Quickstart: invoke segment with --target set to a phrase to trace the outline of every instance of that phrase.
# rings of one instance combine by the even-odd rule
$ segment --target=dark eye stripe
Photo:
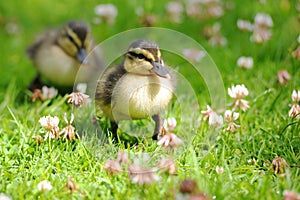
[[[67,37],[70,41],[71,42],[79,49],[80,47],[79,46],[75,41],[73,37],[68,34],[67,33]]]
[[[141,54],[133,52],[128,52],[130,55],[139,59],[143,59],[147,61],[151,62],[151,60],[147,58],[144,54]]]
[[[68,34],[67,33],[67,38],[73,43],[75,43],[74,39]]]

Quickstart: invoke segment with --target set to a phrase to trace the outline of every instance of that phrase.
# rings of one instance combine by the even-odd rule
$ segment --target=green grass
[[[223,2],[225,7],[230,3],[231,10],[226,9],[224,15],[217,19],[197,20],[184,15],[182,24],[171,23],[165,16],[166,0],[155,3],[151,1],[110,1],[119,8],[115,25],[102,24],[98,25],[92,23],[94,16],[94,8],[99,2],[91,0],[39,1],[10,1],[0,4],[0,65],[1,71],[0,90],[0,192],[17,199],[83,199],[78,191],[72,195],[64,188],[68,178],[71,176],[87,199],[173,199],[179,195],[179,184],[185,179],[195,179],[200,191],[218,199],[282,199],[284,189],[300,193],[300,120],[288,117],[289,106],[293,89],[300,89],[300,63],[291,57],[291,52],[296,46],[300,28],[296,6],[297,1],[279,0],[267,0],[267,4],[261,4],[257,1],[248,1],[241,3],[237,0]],[[225,90],[233,84],[245,84],[249,91],[250,108],[245,112],[241,112],[237,123],[242,126],[237,133],[226,133],[221,129],[212,129],[202,119],[201,113],[212,100],[202,77],[183,59],[165,51],[165,61],[179,71],[191,85],[197,97],[192,96],[179,86],[178,94],[165,113],[165,117],[175,117],[178,122],[175,133],[186,142],[172,154],[167,153],[148,138],[140,138],[137,145],[125,148],[126,144],[111,145],[95,138],[85,137],[74,142],[59,140],[48,140],[40,145],[31,137],[40,133],[39,118],[49,114],[59,116],[62,128],[64,113],[75,112],[62,96],[50,101],[31,103],[26,88],[36,73],[32,64],[25,54],[25,48],[32,42],[34,38],[46,28],[58,26],[72,19],[85,20],[91,24],[93,35],[97,41],[103,41],[111,36],[126,30],[141,27],[140,20],[135,13],[135,9],[139,6],[143,7],[146,13],[154,13],[158,19],[155,26],[173,29],[189,36],[201,44],[216,64],[222,76]],[[126,173],[111,176],[102,168],[107,159],[115,159],[118,151],[126,149],[132,159],[147,151],[151,157],[151,165],[163,157],[174,157],[178,171],[177,175],[160,174],[160,181],[148,186],[139,186],[132,183]],[[236,25],[237,18],[247,19],[253,22],[254,17],[257,12],[264,12],[271,15],[274,23],[272,39],[266,44],[255,44],[249,41],[250,33],[240,32]],[[214,47],[210,46],[202,34],[204,27],[217,22],[221,23],[221,32],[227,39],[227,45]],[[284,158],[290,166],[283,178],[270,171],[271,162],[277,156]],[[242,55],[254,57],[254,69],[244,70],[236,67],[236,59]],[[277,86],[276,81],[276,72],[281,69],[287,69],[292,77],[286,86]],[[36,185],[43,180],[49,180],[54,188],[48,192],[39,192]],[[152,132],[153,124],[149,119],[137,122],[133,126],[141,125],[144,132]],[[16,23],[19,30],[12,34],[7,33],[8,23]],[[224,173],[218,174],[215,170],[217,166],[224,167]],[[131,129],[131,123],[123,123],[124,130]],[[257,163],[248,163],[249,159],[255,159]],[[226,95],[227,102],[233,101]],[[104,119],[100,123],[107,123]]]

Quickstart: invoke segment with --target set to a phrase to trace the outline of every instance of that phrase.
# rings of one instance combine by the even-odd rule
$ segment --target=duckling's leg
[[[41,79],[39,74],[37,74],[37,76],[33,79],[28,88],[30,91],[34,91],[36,89],[41,89],[43,85],[46,85],[42,83]]]
[[[156,115],[152,116],[153,121],[154,119],[155,124],[155,128],[154,133],[152,137],[153,140],[157,140],[161,138],[164,134],[165,130],[163,126],[163,121],[161,117],[159,116],[161,115]]]
[[[115,141],[118,141],[118,137],[117,133],[118,127],[118,123],[114,121],[110,121],[111,127],[112,136]]]

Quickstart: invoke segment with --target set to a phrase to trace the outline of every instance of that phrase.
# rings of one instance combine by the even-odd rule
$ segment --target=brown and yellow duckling
[[[88,83],[93,75],[98,73],[94,72],[101,67],[101,51],[98,49],[91,51],[95,46],[90,31],[89,25],[84,22],[78,21],[70,21],[61,28],[47,31],[33,44],[27,49],[27,53],[32,60],[38,72],[36,79],[32,83],[29,89],[33,90],[40,87],[45,84],[65,89],[72,90],[75,82]],[[78,71],[81,66],[80,73]]]
[[[129,120],[144,119],[150,117],[155,121],[155,128],[153,136],[153,139],[158,139],[164,134],[163,121],[159,114],[166,109],[172,98],[175,87],[175,77],[171,74],[169,69],[165,66],[161,56],[160,50],[157,44],[149,40],[141,39],[132,43],[125,54],[123,62],[105,71],[98,81],[95,98],[96,98],[96,104],[110,120],[111,124],[111,130],[114,138],[116,139],[117,137],[118,122],[122,120]]]

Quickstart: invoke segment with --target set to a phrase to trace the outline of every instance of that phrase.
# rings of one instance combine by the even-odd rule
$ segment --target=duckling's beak
[[[171,78],[169,73],[166,69],[164,65],[158,62],[152,62],[153,68],[154,73],[161,77],[165,78],[169,78],[167,79]]]
[[[81,48],[78,50],[77,57],[78,61],[83,64],[87,64],[88,61],[87,56],[86,49],[85,48]]]

